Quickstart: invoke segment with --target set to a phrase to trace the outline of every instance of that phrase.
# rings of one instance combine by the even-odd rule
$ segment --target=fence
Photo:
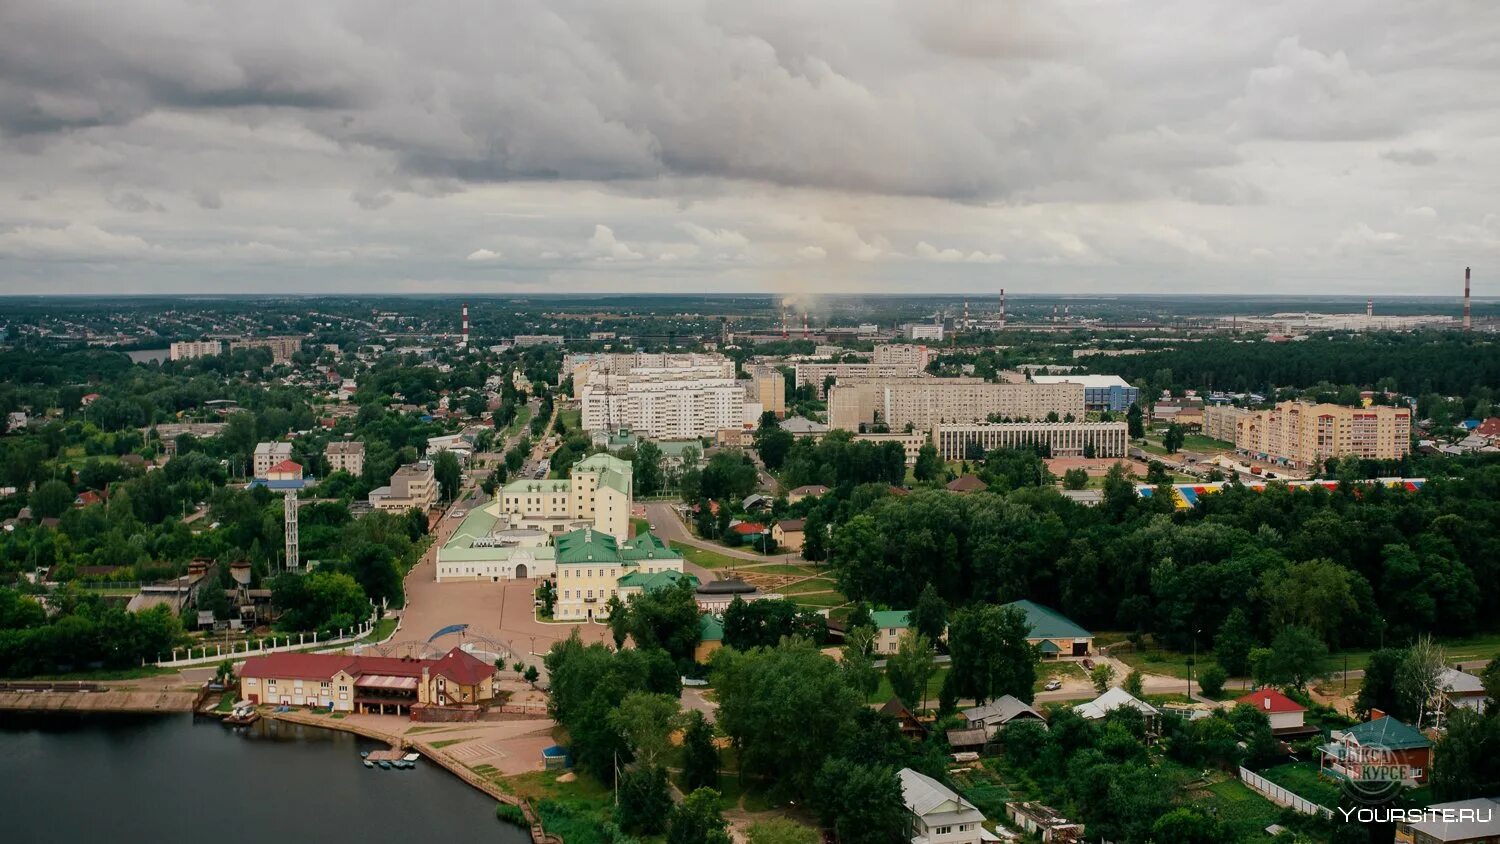
[[[154,663],[156,667],[175,668],[219,663],[225,659],[243,658],[268,654],[301,650],[307,648],[333,646],[355,642],[373,629],[374,622],[365,622],[345,633],[342,629],[333,637],[320,640],[318,633],[289,634],[285,637],[274,636],[270,639],[271,645],[267,647],[264,640],[259,641],[256,648],[251,648],[249,641],[233,643],[227,647],[223,645],[201,646],[184,649],[173,648],[172,659],[159,659]],[[177,655],[179,651],[186,651],[186,656],[179,659]],[[280,645],[275,644],[284,638],[284,643]]]
[[[1264,796],[1274,804],[1292,809],[1303,814],[1318,815],[1331,819],[1333,815],[1332,810],[1312,802],[1240,766],[1239,775],[1242,782],[1248,787]]]

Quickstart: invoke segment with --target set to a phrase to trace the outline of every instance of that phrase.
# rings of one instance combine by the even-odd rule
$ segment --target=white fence
[[[249,641],[223,645],[199,646],[183,649],[173,649],[172,659],[157,660],[154,664],[158,667],[171,668],[216,664],[226,659],[242,659],[248,657],[320,647],[326,647],[352,643],[373,630],[374,622],[365,622],[347,631],[341,630],[333,637],[320,640],[317,633],[290,634],[286,637],[272,636],[268,647],[262,639],[259,647],[252,649]],[[178,659],[179,650],[185,655]]]
[[[1304,814],[1322,816],[1330,819],[1334,816],[1332,810],[1312,802],[1240,766],[1239,775],[1242,782],[1248,787],[1264,796],[1276,805],[1287,807]]]

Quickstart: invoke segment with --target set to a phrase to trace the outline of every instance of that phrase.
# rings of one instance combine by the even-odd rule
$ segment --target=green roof
[[[1389,716],[1385,716],[1368,722],[1353,726],[1342,732],[1356,741],[1362,746],[1378,746],[1391,750],[1413,749],[1431,747],[1431,742],[1417,730]]]
[[[712,615],[706,614],[700,615],[700,632],[702,641],[722,641],[724,636],[724,629],[721,623],[715,619]]]
[[[469,512],[459,526],[444,545],[444,549],[469,547],[475,539],[488,535],[494,528],[495,524],[500,518],[496,515],[489,512],[483,507],[477,507]]]
[[[655,441],[665,457],[681,460],[684,452],[690,448],[697,450],[701,456],[703,448],[699,440],[694,439],[690,440],[667,440]]]
[[[549,546],[503,546],[491,545],[474,547],[474,542],[490,535],[500,521],[500,517],[481,507],[470,511],[450,538],[439,550],[439,559],[444,562],[461,562],[507,560],[515,552],[524,548],[534,560],[552,560],[555,549]]]
[[[674,570],[667,570],[654,573],[648,573],[636,571],[619,578],[617,582],[618,586],[623,588],[638,587],[645,591],[654,591],[658,589],[673,585],[685,578],[696,587],[698,580],[693,575]]]
[[[1044,653],[1061,653],[1061,648],[1054,643],[1051,639],[1044,639],[1039,646],[1039,650]]]
[[[558,563],[565,564],[598,562],[603,563],[620,562],[620,555],[615,537],[600,531],[585,528],[569,532],[556,538],[555,543]]]
[[[655,559],[682,559],[682,555],[670,547],[660,538],[650,533],[643,533],[636,536],[620,547],[619,555],[623,561],[632,562]]]
[[[890,611],[877,611],[870,613],[873,624],[876,629],[902,628],[909,628],[909,611],[888,610]]]
[[[510,482],[503,487],[505,493],[544,493],[565,492],[569,490],[571,482],[565,479],[524,479]]]
[[[608,453],[600,453],[591,455],[574,465],[573,471],[597,472],[599,476],[599,486],[612,488],[627,495],[631,494],[632,464]]]
[[[1051,608],[1023,599],[1004,605],[1021,609],[1025,614],[1030,630],[1028,638],[1032,639],[1071,638],[1092,638],[1093,634]]]

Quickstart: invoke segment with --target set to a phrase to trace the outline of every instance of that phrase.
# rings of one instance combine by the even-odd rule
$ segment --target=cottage
[[[820,485],[802,485],[791,490],[788,494],[788,502],[794,504],[808,497],[817,497],[825,494],[830,491],[828,487]]]
[[[1250,704],[1268,717],[1273,735],[1279,738],[1296,738],[1314,735],[1319,732],[1317,728],[1306,725],[1304,721],[1306,709],[1295,701],[1275,689],[1260,689],[1237,698],[1236,703]]]
[[[1074,712],[1087,720],[1098,720],[1104,718],[1114,711],[1123,707],[1135,708],[1145,716],[1148,732],[1155,733],[1159,724],[1160,713],[1155,707],[1138,699],[1120,687],[1112,687],[1094,700],[1074,706]]]
[[[988,489],[988,485],[974,475],[964,475],[953,480],[946,485],[947,491],[963,494],[983,491]]]
[[[988,737],[992,737],[999,730],[1018,720],[1030,720],[1045,724],[1045,719],[1042,714],[1028,704],[1011,695],[1006,695],[998,699],[963,711],[962,713],[969,729],[983,729]]]
[[[1489,797],[1429,805],[1423,820],[1400,821],[1396,824],[1394,838],[1395,844],[1490,844],[1500,840],[1500,798]]]
[[[908,738],[919,740],[924,739],[928,732],[928,726],[919,720],[898,697],[893,697],[878,711],[883,715],[896,719],[902,735]]]
[[[1488,694],[1481,679],[1475,675],[1451,668],[1444,668],[1440,679],[1444,706],[1448,709],[1464,708],[1484,713],[1488,705]]]
[[[983,841],[997,841],[998,837],[984,828],[985,817],[974,805],[938,781],[909,768],[899,770],[903,802],[910,816],[910,844],[978,844]]]
[[[1092,652],[1093,634],[1051,608],[1026,600],[1019,600],[1006,605],[1023,611],[1030,629],[1027,641],[1038,649],[1044,658],[1053,658],[1065,655],[1086,656]]]
[[[1426,782],[1431,765],[1432,743],[1417,730],[1389,716],[1383,716],[1344,730],[1331,731],[1331,741],[1320,749],[1320,766],[1323,773],[1333,777],[1355,781],[1400,781],[1406,785],[1415,786]]]
[[[871,646],[876,654],[889,655],[898,652],[900,638],[910,627],[910,611],[878,611],[870,614],[876,632]]]
[[[789,519],[777,522],[773,525],[771,535],[777,547],[789,552],[801,551],[805,541],[805,519]]]

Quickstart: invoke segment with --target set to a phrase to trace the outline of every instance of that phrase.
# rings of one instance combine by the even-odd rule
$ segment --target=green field
[[[800,606],[819,608],[830,608],[842,606],[847,603],[847,599],[841,594],[832,593],[828,594],[806,594],[789,596]]]
[[[1329,808],[1338,807],[1342,794],[1340,786],[1335,783],[1320,776],[1318,765],[1310,761],[1303,761],[1276,766],[1257,772],[1263,777],[1314,803]]]
[[[744,564],[749,561],[732,557],[712,551],[684,544],[677,544],[672,547],[682,554],[687,561],[707,569],[715,569],[732,567]]]
[[[810,592],[839,591],[836,583],[826,578],[818,577],[793,583],[776,590],[782,594],[792,596]]]
[[[558,416],[569,433],[576,432],[581,429],[581,409],[567,409],[559,411]]]
[[[1130,666],[1141,671],[1186,679],[1191,654],[1148,645],[1140,650],[1112,650],[1111,655]],[[1450,663],[1486,660],[1500,657],[1500,634],[1492,633],[1471,637],[1440,640]],[[1352,649],[1331,654],[1326,666],[1328,673],[1342,672],[1346,665],[1350,671],[1363,669],[1374,649]],[[1197,665],[1199,670],[1215,662],[1212,650],[1200,649],[1197,655]],[[1123,639],[1123,635],[1114,633],[1096,634],[1096,642],[1102,645]],[[1385,643],[1392,647],[1400,647],[1406,643],[1393,641]]]

